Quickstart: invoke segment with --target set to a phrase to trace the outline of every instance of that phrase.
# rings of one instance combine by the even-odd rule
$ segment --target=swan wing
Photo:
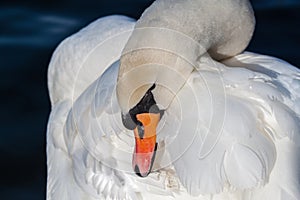
[[[110,194],[114,194],[120,198],[133,198],[125,189],[114,193],[109,193],[109,190],[116,190],[123,187],[122,176],[111,170],[110,165],[105,165],[97,160],[100,157],[95,157],[96,148],[105,155],[105,148],[99,146],[98,141],[102,141],[101,138],[117,134],[119,129],[117,129],[119,121],[114,117],[120,112],[112,94],[114,93],[114,79],[118,66],[117,61],[121,55],[121,51],[125,44],[134,26],[134,20],[124,16],[109,16],[96,21],[72,36],[64,40],[55,51],[50,62],[48,73],[48,85],[52,108],[47,129],[47,161],[48,169],[47,192],[47,199],[91,199],[104,198]],[[110,155],[106,155],[105,161],[114,165],[113,161],[109,160]],[[103,74],[98,80],[102,83],[100,88],[96,79]],[[115,179],[111,180],[111,172],[113,172]],[[107,70],[108,66],[112,66],[111,68]]]
[[[115,90],[119,66],[117,62],[110,67],[93,83],[84,91],[74,103],[68,115],[64,132],[65,139],[70,157],[72,161],[73,171],[76,184],[80,186],[87,194],[96,198],[136,199],[135,189],[135,185],[131,183],[131,178],[127,176],[126,172],[131,172],[131,161],[133,142],[130,131],[124,130],[121,118],[120,109],[118,105]]]
[[[48,84],[50,99],[53,106],[57,102],[68,99],[76,100],[81,93],[93,82],[112,64],[120,57],[120,52],[126,43],[135,23],[134,19],[124,16],[114,15],[101,18],[93,22],[75,34],[67,38],[61,42],[54,52],[51,59],[48,70]]]
[[[194,195],[205,194],[215,194],[224,191],[237,191],[269,185],[270,180],[275,180],[271,172],[284,163],[284,159],[279,155],[278,151],[291,149],[287,146],[277,145],[287,139],[291,144],[298,144],[292,148],[292,152],[298,149],[300,132],[299,107],[299,70],[283,61],[266,56],[249,53],[245,53],[220,63],[209,58],[203,59],[198,71],[194,71],[171,105],[165,116],[167,122],[162,130],[171,136],[166,145],[180,180],[190,193]],[[298,180],[291,176],[291,172],[281,172],[287,176],[286,181],[275,183],[276,187],[284,190],[289,195],[299,197],[299,190],[285,190],[287,185],[299,185]],[[298,174],[296,169],[300,164],[293,162],[289,168],[294,169],[294,173]],[[276,190],[274,185],[270,188],[269,195]]]
[[[160,195],[173,195],[178,189],[179,183],[168,184],[173,180],[173,172],[156,172],[143,179],[138,177],[133,173],[131,163],[134,141],[133,134],[125,129],[121,121],[121,115],[116,96],[115,90],[121,52],[134,26],[134,20],[123,16],[110,16],[98,20],[61,43],[53,55],[49,68],[48,79],[49,90],[52,106],[51,116],[48,123],[47,140],[48,170],[47,193],[47,199],[104,199],[108,198],[117,199],[141,199],[141,195],[145,196]]]

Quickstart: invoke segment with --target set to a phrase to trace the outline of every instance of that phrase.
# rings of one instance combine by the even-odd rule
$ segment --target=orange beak
[[[156,140],[156,130],[158,123],[160,119],[160,114],[158,113],[142,113],[136,115],[137,121],[141,122],[142,126],[138,125],[134,130],[135,140],[135,149],[132,162],[133,168],[136,174],[142,177],[146,177],[151,171],[152,167],[155,157],[157,145]]]

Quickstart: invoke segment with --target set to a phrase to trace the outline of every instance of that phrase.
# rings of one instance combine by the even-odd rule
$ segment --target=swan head
[[[176,96],[183,87],[193,71],[200,69],[203,63],[214,60],[220,60],[237,55],[245,49],[251,39],[254,28],[255,20],[251,6],[248,1],[224,1],[226,6],[216,6],[215,1],[178,1],[178,5],[174,7],[164,1],[155,1],[143,14],[136,24],[122,52],[116,89],[117,97],[122,114],[123,123],[126,128],[133,130],[136,140],[136,146],[133,158],[133,168],[138,175],[145,176],[151,171],[151,167],[155,156],[156,142],[156,137],[152,136],[156,134],[156,127],[164,111],[168,110]],[[195,6],[202,8],[200,12],[195,12]],[[146,128],[149,120],[152,128]],[[145,156],[139,156],[139,151]],[[216,17],[221,13],[223,17]],[[145,150],[144,146],[149,148]],[[149,137],[150,139],[144,140]]]
[[[152,91],[156,86],[154,83],[151,88],[147,90],[145,94],[139,102],[125,114],[122,114],[122,121],[125,127],[131,130],[134,130],[135,144],[135,148],[132,161],[132,166],[136,174],[141,177],[146,177],[151,171],[155,157],[156,153],[157,146],[156,137],[156,129],[160,119],[163,116],[164,110],[159,109],[153,96]]]
[[[157,146],[156,139],[156,129],[163,114],[171,104],[176,95],[186,81],[193,69],[192,65],[184,59],[173,53],[159,49],[140,49],[136,51],[124,51],[120,61],[118,80],[116,88],[118,102],[121,109],[123,125],[128,129],[133,130],[135,138],[135,149],[133,154],[132,167],[136,174],[142,177],[146,176],[150,173],[155,158],[155,154]],[[138,40],[135,36],[133,39]]]

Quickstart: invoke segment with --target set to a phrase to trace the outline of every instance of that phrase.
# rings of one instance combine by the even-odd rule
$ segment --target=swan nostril
[[[140,139],[143,139],[145,134],[144,127],[141,123],[137,125],[137,128]]]

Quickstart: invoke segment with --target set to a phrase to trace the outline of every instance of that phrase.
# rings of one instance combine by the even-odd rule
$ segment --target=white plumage
[[[263,199],[286,200],[300,200],[299,168],[300,170],[300,73],[298,69],[277,58],[246,52],[219,62],[207,56],[198,63],[167,108],[158,128],[158,149],[153,169],[148,177],[140,178],[133,173],[131,163],[134,141],[133,133],[125,128],[122,123],[116,89],[119,70],[119,61],[122,51],[135,26],[135,20],[122,16],[112,16],[99,19],[61,43],[52,57],[48,73],[48,83],[52,109],[48,125],[47,138],[48,173],[47,188],[47,200],[59,199],[74,200],[85,199],[89,200],[100,199],[166,199],[259,200]],[[172,84],[172,80],[163,74],[166,82]],[[148,74],[136,74],[142,77]]]

